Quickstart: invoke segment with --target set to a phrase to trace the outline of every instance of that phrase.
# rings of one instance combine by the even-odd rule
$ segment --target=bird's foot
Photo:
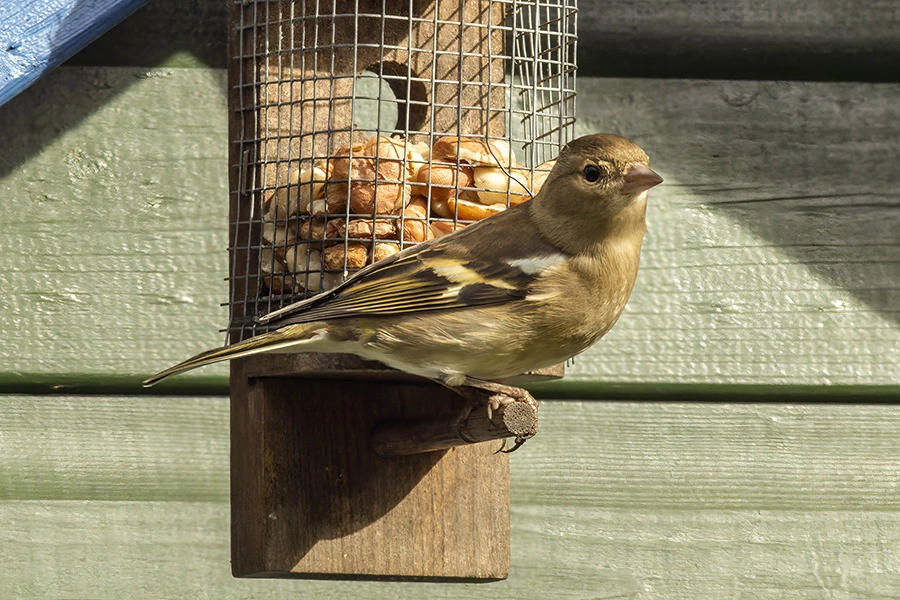
[[[506,428],[515,438],[513,448],[506,450],[506,440],[498,452],[511,453],[523,445],[526,440],[534,436],[537,430],[537,402],[529,392],[521,388],[475,378],[467,377],[462,385],[453,387],[457,392],[471,401],[486,405],[488,420],[495,423],[494,416],[499,416],[500,425]]]

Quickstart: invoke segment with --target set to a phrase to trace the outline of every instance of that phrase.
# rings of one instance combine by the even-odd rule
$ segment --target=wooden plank
[[[80,2],[76,0],[22,0],[5,4],[0,25],[0,82],[0,106],[9,100],[144,4],[148,0],[103,0],[92,2]]]
[[[561,598],[609,597],[734,598],[890,597],[900,586],[900,499],[897,495],[900,413],[892,406],[582,402],[543,402],[541,434],[512,456],[512,568],[507,581],[478,586],[415,583],[237,580],[230,578],[228,533],[227,398],[7,396],[0,399],[0,518],[2,525],[0,596],[120,598],[170,597],[261,598],[303,597],[414,598],[541,598],[550,584]]]
[[[843,0],[737,0],[649,0],[639,3],[605,2],[584,2],[579,5],[579,75],[623,77],[885,81],[900,81],[900,11],[896,2]]]
[[[592,350],[578,358],[563,383],[596,385],[594,393],[610,395],[634,386],[660,394],[673,384],[678,394],[690,393],[691,386],[822,386],[896,386],[900,378],[900,210],[900,174],[893,161],[900,153],[900,85],[580,79],[579,133],[613,130],[641,142],[668,183],[650,193],[649,230],[635,294],[619,325]],[[147,374],[223,340],[216,331],[225,326],[226,224],[224,74],[193,69],[88,69],[64,67],[3,109],[10,127],[0,131],[0,187],[3,191],[0,240],[0,312],[17,318],[0,320],[0,381],[9,386],[38,376],[50,386],[89,376]],[[206,374],[223,378],[227,369],[214,367],[172,382],[174,389]],[[117,382],[137,390],[138,376]]]
[[[509,580],[487,584],[303,581],[268,579],[233,579],[229,573],[228,506],[224,503],[23,501],[0,503],[0,520],[4,525],[4,542],[0,547],[4,576],[0,581],[0,593],[9,598],[79,598],[127,600],[148,598],[285,599],[296,597],[339,600],[349,596],[363,600],[436,598],[449,599],[544,598],[550,585],[557,598],[658,597],[676,600],[750,598],[765,600],[805,600],[813,598],[891,598],[900,585],[900,573],[897,569],[900,523],[896,513],[875,510],[862,512],[828,511],[809,513],[777,510],[701,511],[540,507],[514,508],[513,557]]]
[[[229,419],[226,397],[199,397],[20,396],[2,395],[0,402],[0,501],[68,501],[151,502],[155,501],[224,502],[228,501]]]
[[[900,472],[894,453],[900,442],[895,440],[894,405],[720,403],[546,402],[542,403],[542,430],[522,451],[526,456],[512,460],[514,501],[542,507],[559,505],[577,509],[594,507],[654,510],[778,510],[803,512],[830,511],[900,511],[900,499],[895,490]]]
[[[147,374],[204,346],[222,344],[220,329],[227,324],[227,309],[218,305],[227,299],[227,146],[224,72],[193,69],[91,68],[63,67],[4,107],[4,126],[0,132],[0,186],[5,200],[0,204],[0,290],[0,314],[16,316],[0,322],[0,335],[7,340],[0,356],[0,369],[14,384],[34,373],[56,377],[56,384],[66,383],[67,374],[118,375]],[[225,377],[226,365],[209,372]],[[139,375],[131,380],[132,389],[139,387]]]
[[[515,504],[524,502],[542,506],[560,502],[568,506],[604,506],[612,508],[742,509],[748,506],[800,510],[873,510],[900,511],[900,497],[894,491],[900,469],[894,458],[900,445],[896,432],[900,413],[892,405],[796,404],[744,403],[740,404],[544,401],[540,433],[512,456]],[[0,396],[0,500],[214,501],[228,502],[228,399],[223,397],[33,396]]]

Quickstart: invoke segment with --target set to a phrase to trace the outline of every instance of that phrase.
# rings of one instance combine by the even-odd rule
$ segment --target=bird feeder
[[[230,339],[234,342],[263,331],[256,318],[334,286],[364,265],[527,200],[536,193],[559,151],[574,135],[575,1],[303,0],[243,1],[230,4]],[[232,563],[234,576],[286,576],[486,580],[506,578],[509,562],[509,478],[507,454],[497,453],[499,442],[469,443],[516,434],[516,427],[533,427],[529,411],[505,414],[503,423],[450,390],[350,355],[260,355],[233,361],[231,374],[232,464]],[[559,376],[557,368],[530,378]]]

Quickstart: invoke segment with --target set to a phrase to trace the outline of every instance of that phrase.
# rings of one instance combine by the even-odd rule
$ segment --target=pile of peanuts
[[[262,251],[260,262],[266,284],[273,295],[323,291],[335,287],[352,271],[389,256],[410,245],[441,236],[527,200],[539,191],[555,161],[544,163],[532,171],[515,161],[515,156],[506,142],[472,137],[441,137],[429,148],[427,144],[413,144],[397,138],[379,137],[341,148],[332,156],[291,172],[286,187],[276,189],[263,201]]]

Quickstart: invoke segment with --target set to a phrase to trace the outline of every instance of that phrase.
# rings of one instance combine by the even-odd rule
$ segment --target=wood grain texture
[[[237,580],[230,577],[228,531],[227,398],[7,396],[0,399],[0,521],[2,525],[0,597],[169,598],[542,598],[550,588],[559,598],[776,598],[891,598],[900,586],[900,470],[895,459],[900,451],[900,415],[893,406],[575,402],[543,402],[541,434],[511,457],[512,563],[509,580],[486,585],[255,580]]]
[[[208,501],[227,502],[228,471],[228,410],[222,399],[214,397],[166,397],[32,396],[0,395],[0,501],[46,501],[93,502]]]
[[[466,400],[432,383],[409,383],[248,377],[242,369],[253,362],[245,360],[235,362],[232,369],[231,413],[232,571],[237,577],[310,575],[348,577],[426,577],[475,581],[505,578],[509,567],[509,455],[495,454],[500,442],[476,444],[437,452],[386,459],[376,455],[368,436],[379,422],[450,415],[462,410]]]
[[[4,199],[0,206],[0,289],[0,314],[14,316],[0,321],[0,338],[4,339],[0,371],[12,380],[26,379],[33,373],[54,375],[61,380],[68,374],[120,375],[150,373],[205,346],[221,345],[228,311],[219,304],[227,298],[227,190],[225,72],[190,69],[88,68],[63,67],[1,109],[5,126],[0,131],[0,187]],[[224,364],[212,373],[227,374]]]
[[[900,85],[598,79],[581,78],[579,133],[615,130],[642,143],[667,182],[651,193],[648,234],[635,293],[621,321],[595,348],[578,358],[563,382],[590,383],[607,398],[622,386],[642,386],[664,394],[668,384],[689,395],[691,385],[896,386],[900,378],[900,172],[895,168],[900,151]],[[0,380],[17,382],[38,374],[59,381],[70,375],[148,374],[222,341],[217,330],[225,325],[226,224],[224,74],[190,69],[91,69],[63,67],[2,110],[12,127],[1,132],[0,221],[9,225],[0,232],[0,312],[16,317],[0,321],[4,350],[0,357]],[[197,377],[227,373],[225,367],[212,367],[173,381],[171,390]]]
[[[586,2],[579,4],[579,74],[636,77],[884,81],[896,82],[900,77],[900,35],[900,9],[896,2],[884,1],[859,2],[852,0],[650,0],[640,3]]]

